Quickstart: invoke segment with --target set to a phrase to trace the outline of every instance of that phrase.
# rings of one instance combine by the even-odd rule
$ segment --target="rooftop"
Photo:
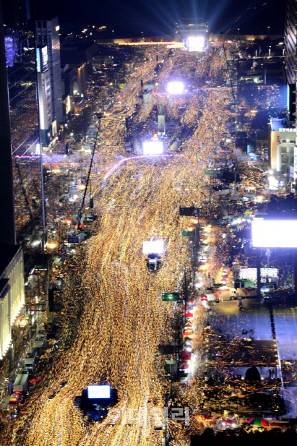
[[[20,248],[20,245],[2,244],[0,242],[0,276],[2,275],[4,271],[13,259],[16,254]]]

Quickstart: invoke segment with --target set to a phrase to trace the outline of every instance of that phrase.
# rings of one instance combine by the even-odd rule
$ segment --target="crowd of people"
[[[170,292],[182,286],[184,268],[191,268],[189,252],[182,234],[186,222],[179,214],[180,207],[191,206],[201,207],[206,221],[220,208],[219,196],[205,204],[209,191],[203,188],[210,183],[204,171],[213,163],[220,140],[230,116],[224,109],[233,99],[230,89],[214,88],[220,84],[222,71],[226,60],[226,53],[219,48],[199,55],[179,50],[174,57],[169,57],[167,48],[152,47],[144,52],[144,61],[132,75],[121,93],[117,96],[113,112],[102,120],[98,150],[101,160],[101,172],[91,177],[96,211],[100,217],[94,224],[93,238],[82,245],[83,258],[64,274],[75,277],[81,275],[80,292],[84,302],[74,340],[67,349],[58,342],[51,374],[43,378],[30,398],[30,404],[24,404],[20,415],[5,433],[6,445],[16,443],[40,445],[49,444],[83,444],[88,445],[117,444],[151,446],[161,441],[161,434],[149,419],[144,430],[137,422],[125,423],[120,419],[111,424],[108,417],[100,423],[87,423],[72,402],[89,385],[107,380],[119,393],[118,410],[123,412],[162,409],[168,385],[156,360],[157,347],[168,337],[173,308],[171,302],[162,302],[159,297],[161,292]],[[177,118],[177,108],[186,104],[183,124],[196,125],[186,143],[182,155],[160,161],[153,158],[130,159],[104,181],[105,173],[119,161],[119,156],[127,155],[123,144],[126,114],[133,114],[135,103],[141,104],[134,121],[140,126],[147,120],[154,105],[162,100],[170,117]],[[160,95],[172,72],[182,75],[199,90],[182,98],[170,99]],[[162,238],[165,242],[166,249],[161,258],[161,268],[153,273],[149,271],[142,250],[143,241]],[[147,104],[140,102],[141,82],[152,82],[157,57],[164,60],[158,84],[152,93],[152,100]],[[213,255],[211,275],[215,278],[222,263],[215,259],[228,253],[228,244],[222,242],[223,229],[219,227],[214,232],[213,245],[217,247],[218,256]],[[169,428],[175,445],[185,446],[189,439],[189,432],[172,423]],[[197,383],[183,390],[184,400],[190,399],[193,406],[200,407],[202,395]],[[63,298],[66,304],[76,301],[78,283],[68,279]],[[260,187],[261,179],[252,168],[245,168],[245,174],[254,187]],[[65,332],[69,315],[60,322]],[[213,88],[207,88],[206,79],[213,79]],[[52,190],[52,204],[56,192]]]

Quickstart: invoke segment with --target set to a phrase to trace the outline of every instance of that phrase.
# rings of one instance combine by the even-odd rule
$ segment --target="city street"
[[[144,59],[127,80],[122,90],[115,90],[112,100],[105,98],[102,116],[98,118],[99,108],[95,106],[87,112],[88,127],[85,121],[69,126],[71,154],[63,155],[64,143],[54,145],[44,156],[47,224],[50,228],[47,251],[55,257],[50,274],[52,288],[59,296],[60,311],[52,310],[59,332],[43,355],[36,373],[41,380],[29,389],[28,396],[6,435],[7,444],[50,445],[55,444],[149,446],[169,442],[167,429],[157,429],[153,416],[147,415],[143,429],[141,414],[160,413],[177,402],[181,394],[183,407],[189,403],[191,428],[197,433],[201,428],[196,417],[198,408],[203,409],[201,374],[202,365],[208,374],[224,361],[223,367],[243,377],[251,362],[262,364],[260,373],[264,383],[271,377],[271,368],[277,368],[276,377],[282,378],[279,362],[294,356],[296,326],[295,309],[274,308],[276,344],[272,336],[269,309],[260,304],[254,306],[243,299],[243,311],[239,311],[237,300],[216,302],[207,314],[202,308],[200,298],[207,284],[219,282],[223,265],[232,263],[237,247],[236,232],[246,211],[255,211],[266,182],[265,174],[242,159],[233,130],[235,117],[228,108],[233,100],[231,89],[225,85],[225,66],[231,52],[238,52],[240,45],[236,42],[228,44],[222,52],[215,46],[203,54],[178,50],[172,56],[169,49],[157,45],[142,49]],[[86,389],[97,384],[108,385],[117,392],[117,402],[102,416],[99,408],[95,414],[77,410]],[[156,355],[165,346],[172,352],[173,314],[185,310],[180,346],[174,353]],[[201,352],[206,326],[213,336],[208,343],[223,341],[228,355],[216,344],[211,358]],[[188,433],[170,420],[170,437],[180,446],[188,446]],[[174,74],[182,78],[187,87],[181,95],[169,94],[167,84]],[[163,373],[166,361],[179,371],[180,380]],[[163,147],[161,153],[144,153],[144,141]],[[243,337],[252,336],[250,355],[238,347]],[[184,379],[189,367],[187,363],[195,349],[195,362],[189,380]],[[167,115],[170,137],[155,122],[163,122],[163,112]],[[145,251],[144,246],[154,242],[158,243],[157,251]],[[274,95],[279,100],[279,92],[263,90],[263,97]],[[192,311],[200,318],[194,333]],[[181,214],[181,208],[195,209],[195,214]],[[144,101],[143,86],[147,84],[152,86]],[[220,190],[230,193],[222,205]],[[179,141],[172,153],[169,147],[176,137]],[[255,190],[254,196],[244,199],[251,188]],[[137,136],[138,141],[131,154],[132,140]],[[195,279],[187,284],[186,273]],[[222,408],[217,407],[219,417],[223,417]],[[163,295],[173,295],[172,303]],[[200,280],[201,290],[193,285]],[[198,262],[195,258],[200,243]],[[194,296],[199,309],[194,309]],[[233,340],[237,350],[231,350]],[[270,412],[277,406],[274,400]]]

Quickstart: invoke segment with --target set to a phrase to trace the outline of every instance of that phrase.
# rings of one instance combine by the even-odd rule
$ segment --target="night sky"
[[[139,36],[141,30],[147,35],[163,35],[172,33],[174,23],[182,18],[197,18],[208,21],[210,32],[237,33],[237,28],[240,28],[240,34],[267,34],[267,26],[270,26],[270,34],[282,34],[284,29],[284,20],[285,0],[171,0],[107,0],[103,1],[97,0],[52,0],[48,2],[36,2],[37,15],[58,15],[61,22],[72,22],[78,24],[89,24],[114,25],[119,34],[123,34]]]

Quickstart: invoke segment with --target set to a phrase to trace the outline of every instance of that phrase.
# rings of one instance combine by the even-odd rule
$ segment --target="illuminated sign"
[[[279,181],[275,178],[273,176],[269,176],[268,178],[269,188],[271,190],[278,190]]]
[[[297,177],[297,148],[295,145],[294,150],[294,179],[296,179]]]
[[[11,36],[7,35],[6,35],[4,39],[5,41],[5,49],[6,63],[6,67],[13,67],[16,61],[17,53],[18,55],[18,39],[16,35]]]
[[[170,94],[174,94],[178,95],[184,93],[184,91],[185,87],[183,82],[179,81],[172,81],[167,84],[167,92]]]
[[[57,131],[57,122],[55,119],[52,123],[52,135],[56,135]]]
[[[163,145],[162,141],[154,140],[156,141],[144,141],[143,144],[143,155],[159,155],[163,153]]]
[[[42,48],[36,48],[36,56],[37,72],[39,73],[43,73],[47,71],[48,71],[49,67],[48,66],[48,53],[47,46],[46,46]]]
[[[162,293],[162,301],[178,301],[180,297],[180,294],[177,292],[172,292],[170,293]]]
[[[66,99],[66,114],[68,114],[71,110],[72,106],[71,108],[71,98],[69,94]]]
[[[254,282],[257,282],[257,269],[255,268],[243,268],[239,270],[239,278],[242,279],[248,279]],[[276,268],[261,268],[260,270],[261,278],[277,278],[278,276],[278,269]]]
[[[92,386],[88,386],[88,398],[91,399],[107,399],[111,397],[111,389],[109,385],[94,385]]]
[[[163,254],[164,250],[164,242],[162,239],[158,239],[156,240],[148,241],[144,241],[143,244],[143,254]]]
[[[297,220],[270,220],[254,219],[252,222],[252,243],[254,247],[270,248],[275,247],[297,248]]]
[[[40,48],[36,48],[36,56],[37,72],[41,73],[39,72],[41,72],[41,50]]]

